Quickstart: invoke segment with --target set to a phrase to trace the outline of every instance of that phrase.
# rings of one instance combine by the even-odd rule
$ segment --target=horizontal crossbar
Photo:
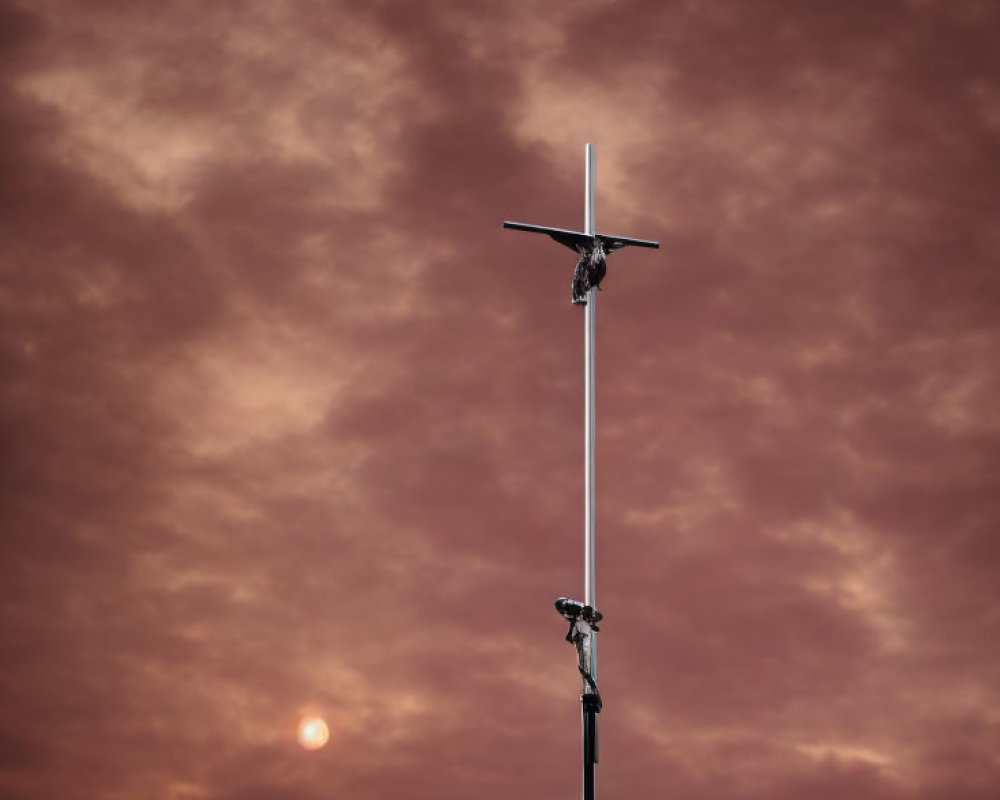
[[[601,240],[608,252],[628,246],[634,246],[650,248],[659,248],[659,242],[651,240],[640,239],[603,234],[597,234],[593,237],[581,232],[517,222],[504,221],[503,228],[546,234],[561,244],[578,251],[585,247],[595,238]]]

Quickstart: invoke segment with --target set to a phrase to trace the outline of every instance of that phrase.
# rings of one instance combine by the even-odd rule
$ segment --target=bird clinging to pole
[[[575,305],[586,305],[588,296],[591,288],[599,289],[607,271],[607,261],[603,243],[600,238],[595,239],[581,250],[581,255],[575,266],[573,275],[571,301]]]

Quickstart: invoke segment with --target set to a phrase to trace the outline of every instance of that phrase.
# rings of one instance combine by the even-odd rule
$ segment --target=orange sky
[[[597,229],[662,241],[660,251],[630,249],[612,256],[598,315],[598,599],[602,612],[600,797],[700,800],[986,800],[1000,793],[1000,148],[1000,7],[972,0],[464,2],[75,2],[0,2],[0,347],[3,441],[0,676],[0,795],[11,800],[319,800],[566,798],[579,796],[579,677],[553,599],[582,593],[582,316],[568,301],[574,255],[544,238],[501,230],[504,218],[577,229],[582,223],[583,143],[598,144]],[[304,714],[326,718],[331,743],[312,752],[295,744]]]

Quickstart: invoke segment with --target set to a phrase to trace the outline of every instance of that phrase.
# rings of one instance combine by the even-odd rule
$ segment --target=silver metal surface
[[[595,234],[594,204],[596,175],[596,149],[592,143],[587,143],[585,151],[586,160],[585,173],[585,215],[584,232],[591,237]]]
[[[595,577],[595,384],[595,334],[596,288],[589,290],[585,316],[585,500],[585,604],[596,608]]]
[[[589,290],[585,311],[585,602],[587,606],[596,607],[595,581],[595,417],[594,389],[596,288]],[[587,143],[586,149],[585,200],[585,233],[593,237],[595,230],[594,206],[596,175],[596,152],[593,144]],[[590,661],[590,674],[597,680],[596,636],[591,633]]]

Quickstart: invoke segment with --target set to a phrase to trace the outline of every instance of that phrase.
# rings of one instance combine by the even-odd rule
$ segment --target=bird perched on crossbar
[[[574,270],[571,299],[573,304],[586,306],[588,294],[591,288],[600,288],[607,271],[607,255],[619,249],[632,245],[643,247],[658,248],[660,244],[655,241],[600,234],[591,234],[563,229],[546,227],[517,222],[504,221],[504,227],[512,229],[546,234],[559,243],[577,252],[580,256]]]
[[[600,238],[594,237],[588,241],[585,245],[580,247],[581,256],[575,266],[572,283],[572,303],[576,305],[586,305],[588,293],[591,288],[599,289],[607,271],[607,258],[603,242]]]

